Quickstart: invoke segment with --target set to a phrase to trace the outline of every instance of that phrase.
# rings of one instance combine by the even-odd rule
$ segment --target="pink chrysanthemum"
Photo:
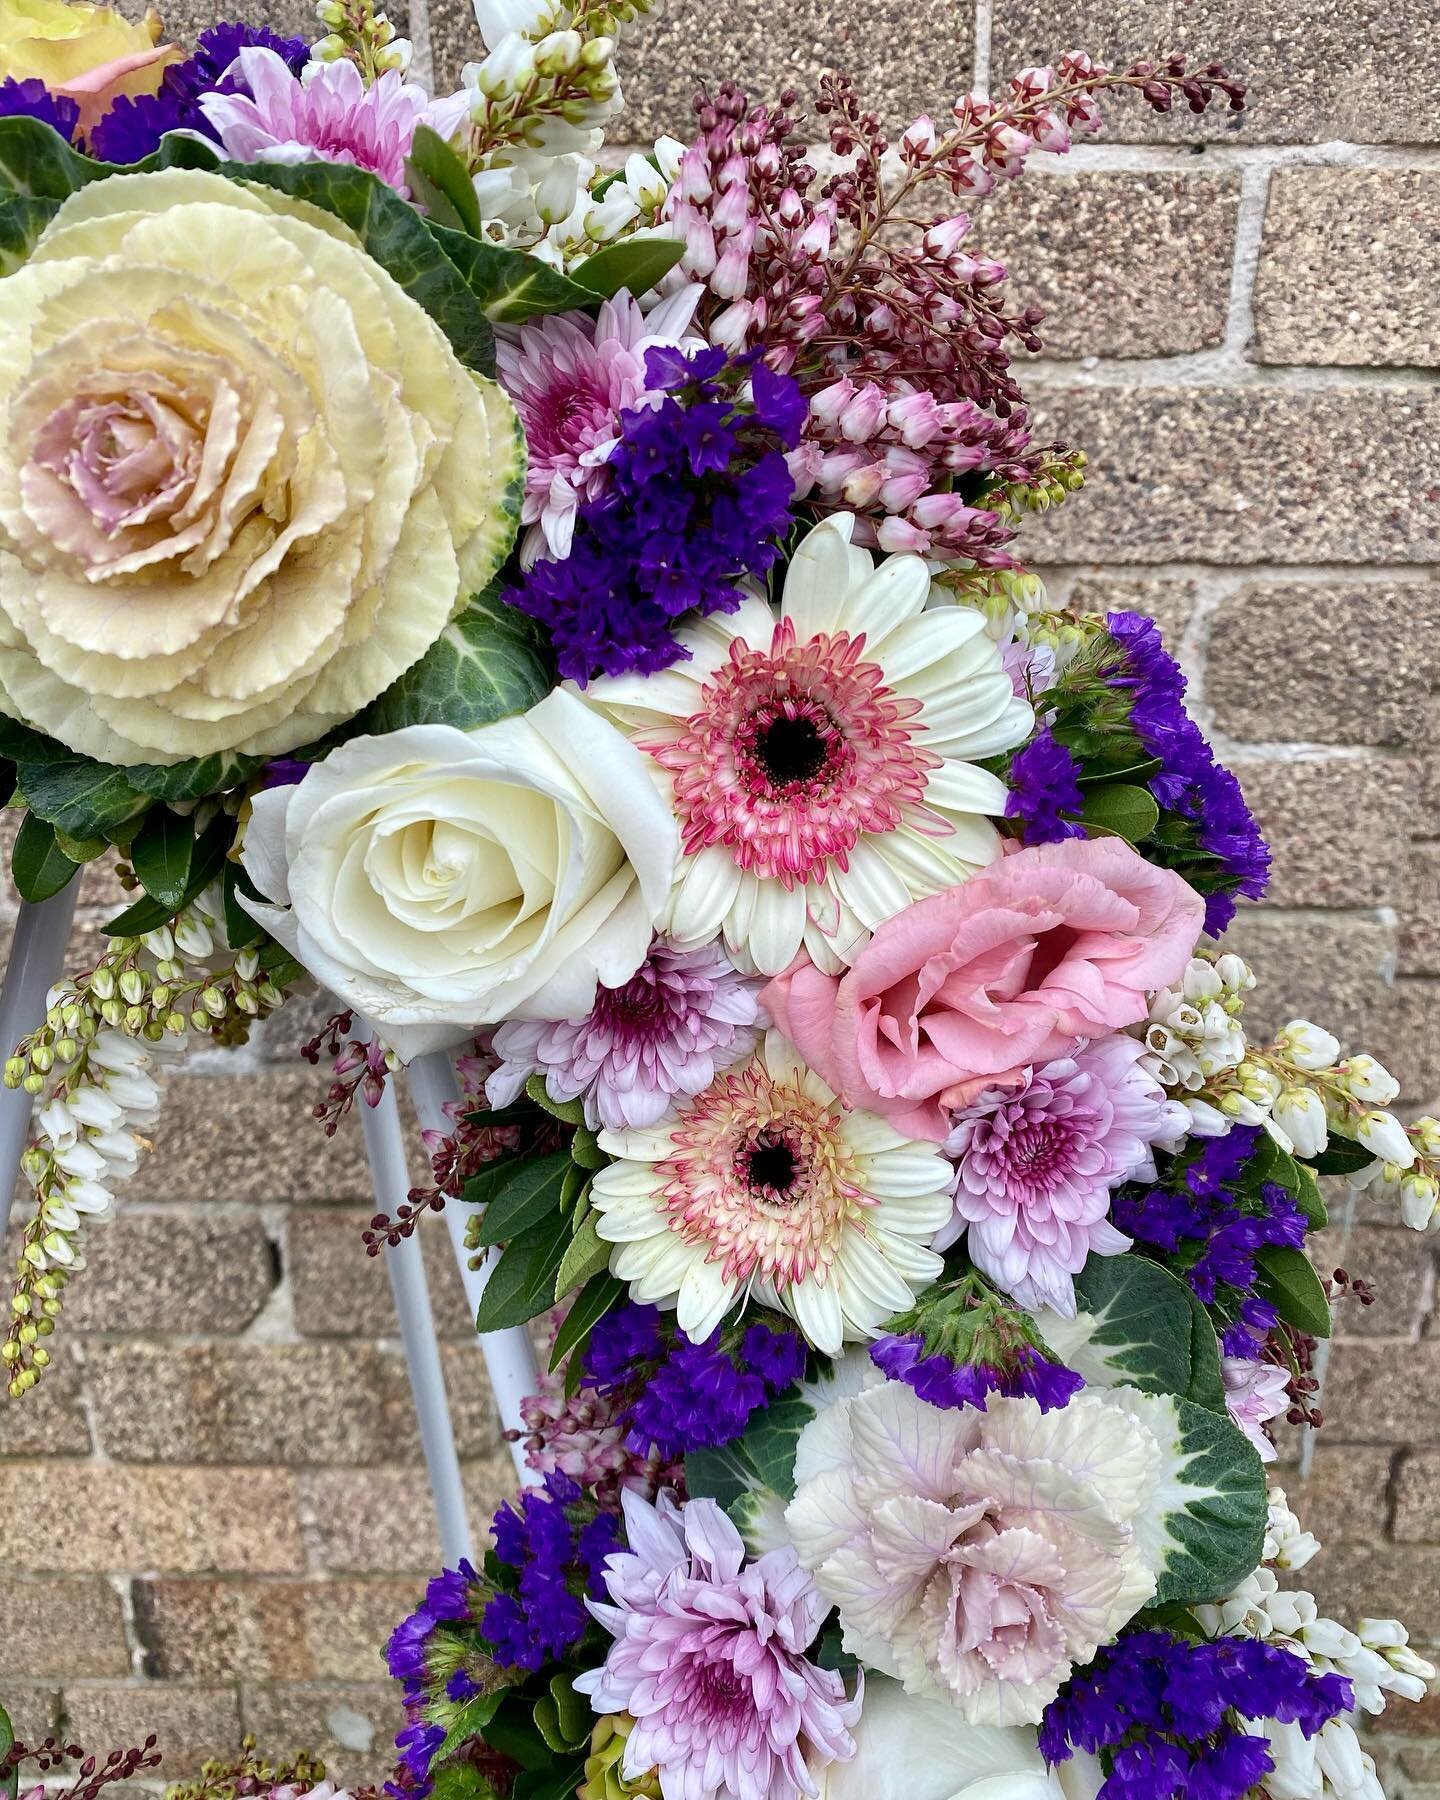
[[[577,506],[603,492],[606,482],[605,465],[618,440],[620,412],[643,404],[649,392],[644,358],[651,347],[704,341],[689,328],[703,289],[690,283],[655,307],[647,316],[624,290],[602,305],[594,322],[582,314],[548,315],[499,334],[496,352],[498,378],[515,404],[524,425],[528,457],[521,521],[531,528],[521,548],[527,565],[543,552],[558,559],[569,555]]]
[[[511,1021],[494,1033],[494,1053],[502,1060],[485,1088],[491,1106],[498,1109],[516,1099],[530,1074],[543,1073],[550,1098],[560,1102],[582,1098],[589,1127],[622,1130],[651,1126],[663,1116],[674,1097],[690,1097],[709,1086],[716,1072],[752,1049],[758,1010],[757,984],[740,976],[716,945],[686,951],[657,940],[638,972],[619,988],[598,987],[594,1007],[584,1019],[557,1021]]]
[[[383,73],[368,89],[352,61],[311,62],[297,78],[278,54],[260,46],[240,50],[237,67],[250,94],[213,92],[200,99],[201,108],[229,156],[241,162],[297,162],[319,160],[356,166],[370,171],[408,198],[404,167],[419,123],[429,123],[446,139],[457,130],[469,103],[465,92],[434,102],[421,86],[407,82],[397,70]]]
[[[1185,1109],[1170,1101],[1140,1061],[1146,1050],[1142,1042],[1119,1034],[1079,1045],[1072,1055],[1051,1061],[987,1089],[958,1113],[945,1147],[958,1166],[954,1219],[936,1242],[943,1249],[965,1232],[972,1261],[1024,1307],[1048,1306],[1070,1318],[1076,1313],[1073,1280],[1089,1254],[1112,1255],[1128,1249],[1131,1241],[1108,1222],[1111,1189],[1130,1178],[1155,1178],[1154,1147],[1174,1148],[1189,1128]]]
[[[820,1668],[804,1656],[829,1610],[791,1548],[776,1549],[748,1564],[739,1532],[713,1500],[697,1499],[682,1507],[663,1494],[655,1506],[628,1492],[622,1499],[629,1550],[607,1558],[604,1581],[614,1604],[587,1603],[614,1640],[603,1666],[577,1677],[574,1684],[600,1713],[626,1712],[636,1720],[625,1746],[621,1773],[630,1781],[657,1770],[663,1800],[795,1800],[821,1792],[811,1771],[856,1754],[850,1730],[860,1716],[861,1694],[848,1699],[840,1674]]]
[[[1263,1462],[1273,1462],[1277,1456],[1276,1448],[1264,1428],[1269,1421],[1284,1414],[1290,1405],[1288,1373],[1279,1366],[1254,1359],[1226,1357],[1222,1360],[1222,1374],[1227,1409],[1231,1418],[1258,1451]]]

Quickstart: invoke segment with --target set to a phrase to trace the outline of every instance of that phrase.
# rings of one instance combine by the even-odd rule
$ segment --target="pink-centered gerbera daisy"
[[[560,559],[569,554],[577,506],[605,491],[606,464],[618,440],[621,411],[643,405],[649,392],[644,361],[648,350],[658,346],[705,342],[689,329],[703,288],[689,283],[645,314],[624,289],[601,306],[595,319],[575,313],[549,315],[497,333],[496,372],[524,423],[528,457],[521,518],[531,528],[522,542],[522,559],[527,565],[541,555]]]
[[[805,1657],[828,1611],[811,1577],[788,1546],[747,1562],[740,1534],[713,1499],[696,1499],[681,1507],[663,1493],[654,1506],[630,1491],[622,1496],[628,1549],[608,1556],[603,1577],[612,1603],[586,1602],[613,1639],[604,1664],[575,1678],[597,1713],[626,1713],[635,1720],[626,1740],[621,1772],[627,1781],[641,1782],[655,1770],[664,1800],[790,1800],[820,1794],[815,1772],[856,1754],[851,1730],[861,1711],[861,1692],[847,1698],[843,1678]]]
[[[748,1296],[791,1314],[810,1344],[836,1355],[844,1342],[870,1337],[942,1271],[942,1261],[927,1245],[950,1215],[951,1169],[937,1146],[907,1138],[880,1117],[845,1107],[780,1034],[771,1031],[754,1057],[729,1069],[653,1128],[599,1134],[599,1145],[615,1160],[595,1175],[591,1193],[599,1236],[614,1245],[610,1267],[636,1301],[675,1308],[680,1329],[701,1342]]]
[[[804,946],[817,967],[837,974],[879,924],[919,899],[960,883],[999,855],[999,838],[987,818],[1004,812],[1005,786],[975,763],[1024,741],[1033,723],[1031,707],[1016,694],[980,611],[931,601],[930,570],[919,555],[894,555],[877,568],[870,553],[851,544],[853,518],[836,514],[810,532],[790,562],[778,615],[753,594],[733,614],[713,616],[678,635],[690,659],[657,675],[603,678],[585,691],[652,758],[681,824],[682,853],[666,929],[676,943],[694,946],[720,934],[740,966],[778,975]]]
[[[238,161],[294,163],[319,160],[366,168],[408,198],[405,169],[417,127],[425,122],[448,140],[468,113],[469,98],[465,92],[434,101],[420,85],[406,81],[398,71],[387,71],[367,87],[357,67],[348,60],[309,63],[298,78],[274,50],[251,46],[238,52],[238,70],[249,93],[213,93],[202,96],[200,107],[228,155]]]

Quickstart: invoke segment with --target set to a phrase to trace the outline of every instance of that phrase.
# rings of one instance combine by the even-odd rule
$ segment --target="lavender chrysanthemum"
[[[1069,1317],[1075,1313],[1073,1280],[1089,1254],[1116,1255],[1129,1247],[1129,1240],[1108,1221],[1112,1189],[1133,1178],[1155,1179],[1154,1147],[1177,1148],[1189,1125],[1186,1110],[1170,1100],[1142,1064],[1144,1044],[1119,1034],[1079,1045],[1071,1055],[1020,1073],[1015,1082],[987,1089],[958,1113],[945,1149],[957,1164],[956,1215],[939,1242],[942,1247],[965,1234],[971,1261],[1023,1307],[1047,1305]]]
[[[1278,1452],[1264,1429],[1270,1421],[1284,1414],[1290,1406],[1290,1375],[1286,1369],[1274,1363],[1251,1358],[1226,1355],[1222,1360],[1222,1375],[1227,1409],[1231,1418],[1255,1448],[1264,1462],[1275,1462]]]
[[[49,126],[68,142],[73,142],[80,116],[79,106],[74,100],[54,94],[38,79],[19,79],[8,77],[0,80],[0,117],[29,117]]]
[[[856,1754],[850,1729],[860,1716],[861,1695],[847,1699],[843,1678],[805,1657],[829,1609],[789,1546],[747,1563],[740,1534],[714,1501],[700,1498],[680,1507],[663,1494],[655,1506],[627,1493],[623,1499],[628,1550],[609,1557],[604,1578],[612,1604],[591,1603],[591,1612],[614,1638],[604,1664],[573,1681],[598,1713],[629,1713],[636,1721],[626,1741],[621,1773],[634,1781],[657,1769],[663,1793],[699,1800],[796,1800],[816,1792],[812,1771]]]
[[[675,1097],[688,1098],[707,1089],[718,1071],[749,1052],[755,1040],[758,983],[740,976],[717,945],[682,951],[658,939],[635,975],[619,988],[598,987],[593,1008],[583,1019],[559,1021],[516,1020],[504,1023],[494,1035],[493,1048],[501,1063],[487,1080],[486,1095],[493,1109],[508,1105],[520,1094],[530,1074],[542,1073],[550,1097],[558,1102],[582,1099],[590,1129],[626,1130],[656,1125]]]

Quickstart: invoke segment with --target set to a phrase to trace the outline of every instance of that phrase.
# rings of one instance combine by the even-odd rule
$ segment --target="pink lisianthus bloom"
[[[762,991],[762,1003],[808,1062],[849,1105],[878,1113],[909,1134],[941,1143],[950,1130],[950,1115],[1003,1075],[1068,1054],[1075,1041],[1122,1030],[1146,1017],[1148,993],[1179,982],[1203,928],[1204,901],[1178,874],[1152,866],[1122,839],[1072,840],[1020,850],[939,894],[916,902],[880,926],[843,976],[826,976],[804,956]]]
[[[988,1088],[958,1112],[944,1148],[957,1164],[956,1213],[933,1247],[943,1249],[965,1234],[971,1260],[1024,1308],[1047,1306],[1069,1318],[1075,1315],[1074,1278],[1090,1254],[1116,1255],[1132,1242],[1108,1221],[1111,1190],[1128,1179],[1155,1179],[1154,1147],[1175,1150],[1189,1129],[1188,1109],[1171,1101],[1140,1061],[1147,1049],[1138,1039],[1116,1035],[1080,1044],[1072,1054],[1020,1072],[1017,1077]]]
[[[1276,1448],[1264,1428],[1269,1421],[1283,1415],[1290,1406],[1289,1377],[1283,1368],[1257,1359],[1226,1357],[1222,1359],[1222,1375],[1227,1409],[1233,1421],[1255,1447],[1264,1462],[1274,1462],[1277,1456]]]
[[[551,314],[497,335],[497,376],[514,403],[524,424],[528,456],[521,521],[530,528],[522,544],[522,558],[527,566],[542,554],[559,559],[569,555],[577,507],[605,491],[607,462],[619,438],[621,412],[644,405],[650,393],[645,366],[646,353],[653,347],[705,342],[689,328],[704,288],[689,283],[645,314],[624,289],[601,306],[595,321],[582,314]]]
[[[795,1800],[820,1793],[813,1771],[856,1754],[851,1729],[860,1716],[861,1693],[849,1700],[840,1674],[820,1668],[804,1656],[829,1610],[792,1548],[778,1548],[749,1563],[738,1531],[713,1499],[695,1499],[682,1507],[663,1492],[654,1505],[628,1490],[621,1497],[629,1549],[607,1557],[604,1580],[613,1604],[588,1601],[589,1609],[614,1639],[603,1665],[574,1679],[597,1713],[628,1712],[636,1722],[626,1742],[621,1774],[637,1782],[656,1769],[665,1800]]]
[[[252,46],[240,50],[236,65],[249,93],[210,93],[199,104],[228,155],[238,161],[295,164],[315,160],[358,166],[375,174],[406,198],[405,166],[418,125],[426,122],[447,140],[458,128],[468,109],[466,93],[433,101],[421,86],[407,82],[398,71],[386,71],[368,89],[352,61],[310,62],[298,78],[271,49]]]

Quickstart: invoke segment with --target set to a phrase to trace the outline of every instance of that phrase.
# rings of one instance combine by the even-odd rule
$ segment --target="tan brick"
[[[1440,1383],[1440,1340],[1422,1340],[1419,1344],[1349,1341],[1334,1344],[1321,1397],[1325,1434],[1333,1443],[1348,1442],[1430,1445],[1440,1443],[1440,1408],[1431,1403]]]
[[[1430,979],[1402,979],[1379,998],[1369,1047],[1402,1085],[1401,1110],[1411,1114],[1435,1110],[1440,1103],[1440,987]]]
[[[354,1336],[393,1336],[397,1329],[390,1283],[385,1270],[385,1253],[373,1258],[366,1254],[361,1235],[375,1208],[362,1209],[296,1208],[290,1213],[286,1228],[286,1262],[293,1290],[295,1319],[300,1332],[309,1337]],[[464,1299],[447,1231],[440,1220],[428,1220],[419,1228],[434,1314],[441,1335],[473,1339],[473,1319]]]
[[[382,1780],[394,1764],[393,1737],[405,1722],[396,1683],[350,1683],[318,1685],[284,1684],[270,1687],[247,1684],[242,1688],[245,1726],[261,1743],[276,1747],[278,1755],[301,1747],[321,1757],[331,1778],[349,1786]]]
[[[1073,583],[1068,602],[1079,611],[1094,612],[1124,611],[1145,614],[1157,623],[1169,652],[1180,659],[1184,635],[1194,615],[1198,600],[1198,586],[1194,581],[1170,577],[1148,577],[1112,571],[1082,576]]]
[[[1433,366],[1440,361],[1440,174],[1432,170],[1278,169],[1271,179],[1255,293],[1256,355],[1266,363]]]
[[[147,1682],[110,1686],[73,1686],[65,1689],[66,1735],[102,1755],[111,1747],[142,1743],[153,1731],[163,1760],[155,1774],[168,1781],[196,1774],[205,1760],[237,1749],[241,1734],[237,1695],[232,1687],[185,1687],[163,1683]]]
[[[1440,72],[1427,0],[1400,0],[1383,11],[1346,5],[1344,0],[1313,0],[1298,13],[1293,0],[1065,0],[999,0],[995,8],[991,65],[997,78],[1036,63],[1051,63],[1066,48],[1082,46],[1110,66],[1122,67],[1136,57],[1183,51],[1195,68],[1217,57],[1251,85],[1248,106],[1237,125],[1242,141],[1293,143],[1333,141],[1420,143],[1435,141],[1437,120],[1431,97]],[[1173,114],[1160,117],[1131,99],[1102,97],[1108,139],[1118,141],[1158,139],[1185,142],[1227,138],[1236,131],[1237,120],[1220,110],[1196,119],[1178,102]]]
[[[1408,841],[1412,778],[1407,764],[1381,758],[1308,756],[1298,760],[1229,760],[1272,850],[1271,879],[1264,902],[1269,905],[1354,908],[1393,905],[1399,900]]]
[[[39,1384],[17,1401],[0,1394],[0,1458],[39,1456],[51,1457],[88,1455],[92,1448],[90,1431],[84,1415],[74,1361],[68,1348],[62,1344]],[[13,1265],[6,1257],[7,1273]]]
[[[690,101],[702,81],[712,90],[726,78],[737,82],[755,98],[773,100],[790,83],[810,101],[821,72],[843,69],[853,76],[871,105],[892,125],[906,123],[920,112],[943,114],[966,83],[971,65],[971,14],[941,0],[888,0],[862,14],[824,4],[826,0],[800,0],[780,21],[762,0],[721,0],[720,4],[659,10],[626,32],[617,60],[626,100],[624,120],[611,134],[615,141],[647,142],[664,130],[689,140],[697,131]],[[462,62],[479,54],[470,0],[441,0],[430,9],[439,67],[450,81]]]
[[[1435,633],[1440,624],[1440,582],[1411,581],[1350,587],[1287,582],[1249,585],[1222,600],[1211,621],[1204,694],[1218,727],[1230,737],[1256,742],[1301,741],[1348,745],[1403,746],[1424,740],[1424,715],[1418,704],[1436,670]]]
[[[109,1583],[99,1579],[55,1580],[19,1580],[0,1577],[0,1643],[7,1645],[6,1664],[30,1678],[127,1675],[132,1672],[119,1595]]]
[[[13,1680],[7,1675],[0,1678],[0,1703],[10,1719],[16,1739],[30,1746],[36,1746],[58,1730],[61,1695],[59,1688]]]
[[[304,1567],[295,1478],[279,1470],[147,1468],[121,1464],[97,1465],[0,1462],[0,1515],[9,1520],[6,1550],[25,1570],[81,1573],[151,1569],[181,1572],[299,1573]]]
[[[1401,901],[1400,968],[1403,974],[1413,976],[1440,974],[1440,844],[1425,843],[1413,845],[1408,859]]]
[[[417,1603],[423,1589],[420,1581],[257,1582],[161,1579],[137,1582],[135,1589],[136,1626],[147,1648],[147,1672],[160,1677],[207,1680],[241,1677],[260,1680],[364,1679],[383,1672],[382,1647],[393,1628]]]
[[[127,1189],[128,1198],[173,1200],[198,1198],[255,1202],[282,1200],[368,1200],[372,1191],[357,1122],[348,1121],[334,1139],[327,1139],[309,1111],[325,1089],[321,1072],[307,1069],[298,1073],[226,1074],[219,1079],[196,1074],[178,1075],[169,1082],[151,1156],[143,1160]]]
[[[1291,1018],[1306,1017],[1322,1023],[1349,1048],[1369,1043],[1372,1024],[1384,1002],[1384,987],[1394,955],[1393,928],[1374,918],[1288,913],[1280,909],[1243,905],[1223,941],[1253,965],[1258,986],[1247,997],[1244,1022],[1252,1040],[1272,1037]]]
[[[1363,1616],[1400,1617],[1419,1642],[1440,1634],[1440,1549],[1427,1549],[1409,1545],[1330,1545],[1304,1569],[1303,1583],[1313,1591],[1322,1609],[1350,1625]]]
[[[1384,1535],[1387,1509],[1387,1485],[1394,1453],[1388,1448],[1327,1446],[1322,1428],[1308,1475],[1302,1479],[1297,1468],[1277,1468],[1275,1474],[1302,1523],[1330,1542],[1354,1541],[1369,1542]]]
[[[151,1211],[128,1210],[93,1234],[87,1242],[87,1269],[66,1291],[63,1324],[64,1333],[145,1334],[191,1329],[197,1308],[203,1310],[203,1328],[209,1335],[233,1334],[245,1330],[268,1300],[277,1279],[272,1248],[258,1215],[210,1209],[200,1214],[169,1208]]]
[[[1319,1234],[1309,1243],[1313,1262],[1323,1275],[1342,1265],[1351,1276],[1371,1281],[1376,1293],[1375,1304],[1365,1308],[1352,1298],[1338,1303],[1335,1316],[1336,1338],[1418,1337],[1434,1302],[1434,1241],[1428,1236],[1397,1225],[1392,1229],[1358,1224],[1345,1238],[1337,1225]]]
[[[1434,560],[1440,540],[1440,393],[1399,386],[1291,392],[1273,388],[1151,388],[1046,386],[1032,386],[1038,436],[1056,436],[1087,451],[1091,467],[1085,490],[1025,527],[1026,558],[1039,563],[1202,561],[1238,564],[1320,562],[1401,564]],[[1404,457],[1376,456],[1377,443],[1404,441]]]
[[[335,1573],[414,1575],[431,1574],[441,1559],[429,1495],[419,1468],[382,1467],[352,1470],[317,1471],[301,1477],[304,1507],[313,1525],[320,1566]],[[507,1452],[465,1468],[472,1532],[478,1544],[485,1545],[491,1517],[502,1500],[514,1494],[517,1480]]]
[[[256,0],[245,8],[246,23],[268,28],[281,34],[313,41],[319,32],[314,13],[313,0]],[[167,0],[164,18],[167,37],[189,45],[198,34],[221,18],[232,16],[212,0]],[[409,32],[408,0],[386,0],[384,11],[402,35]]]
[[[1146,357],[1197,351],[1224,340],[1239,184],[1233,177],[1208,175],[1074,172],[1058,161],[1052,179],[1040,174],[1001,189],[975,213],[979,246],[1009,267],[1013,292],[1023,304],[1039,303],[1046,315],[1038,331],[1050,357]]]
[[[1400,1455],[1394,1482],[1394,1509],[1391,1534],[1401,1542],[1425,1542],[1440,1543],[1440,1450],[1412,1450]]]

